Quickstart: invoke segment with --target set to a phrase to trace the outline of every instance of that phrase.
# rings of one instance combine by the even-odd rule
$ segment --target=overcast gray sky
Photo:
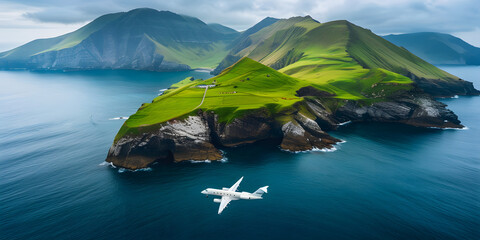
[[[148,7],[160,10],[166,10],[196,17],[207,23],[216,22],[240,30],[244,30],[267,16],[281,18],[309,15],[321,22],[344,19],[371,30],[378,34],[405,33],[424,31],[432,31],[449,33],[462,38],[473,45],[480,46],[480,0],[474,0],[166,0],[0,0],[0,51],[6,50],[35,39],[57,36],[74,30],[103,14],[114,12],[126,11],[140,7]]]

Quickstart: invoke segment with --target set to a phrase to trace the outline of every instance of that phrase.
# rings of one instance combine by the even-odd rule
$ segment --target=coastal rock
[[[215,136],[216,143],[221,146],[230,147],[238,146],[263,140],[278,138],[280,135],[278,130],[275,130],[275,125],[273,118],[269,117],[261,110],[260,110],[239,118],[234,119],[231,123],[219,122],[216,114],[209,118],[214,131],[212,135]]]
[[[331,112],[327,111],[325,107],[323,105],[318,99],[313,99],[315,100],[310,100],[306,101],[307,108],[316,118],[315,122],[316,121],[322,129],[327,130],[332,130],[336,129],[339,123],[339,122],[334,116]]]
[[[391,122],[398,122],[421,127],[448,128],[463,128],[457,116],[450,110],[446,108],[446,105],[435,100],[431,97],[425,94],[418,94],[414,97],[400,97],[394,100],[376,103],[366,106],[359,106],[358,102],[349,101],[335,112],[335,116],[342,121],[350,121]]]
[[[222,159],[221,153],[211,142],[209,127],[204,119],[198,116],[191,116],[183,120],[173,120],[163,124],[155,132],[142,134],[141,136],[131,137],[125,137],[113,144],[109,151],[106,161],[118,166],[130,169],[136,169],[148,167],[153,163],[160,160],[178,162],[186,160],[218,160]]]
[[[421,78],[409,72],[406,76],[410,78],[415,81],[419,88],[420,88],[427,93],[435,97],[452,97],[455,95],[459,95],[476,96],[480,95],[480,91],[474,88],[473,84],[474,83],[460,79],[454,81],[436,80]]]
[[[218,148],[231,147],[252,143],[263,140],[279,142],[282,149],[295,152],[317,149],[332,149],[340,140],[329,135],[323,129],[335,129],[339,122],[351,121],[356,122],[397,122],[422,127],[451,128],[463,128],[455,114],[446,108],[446,105],[437,101],[428,95],[420,92],[409,92],[387,101],[374,103],[370,105],[362,105],[356,101],[348,101],[333,112],[329,111],[322,103],[320,98],[314,99],[310,98],[298,104],[293,111],[286,113],[289,121],[281,125],[266,109],[255,110],[236,118],[230,122],[219,121],[218,116],[213,112],[198,111],[196,116],[190,116],[183,119],[173,120],[161,124],[156,127],[149,126],[145,133],[132,136],[126,135],[113,144],[108,154],[106,161],[118,166],[130,169],[137,169],[147,167],[157,161],[171,161],[178,162],[188,160],[221,160],[223,156]]]
[[[300,151],[305,151],[315,149],[333,148],[333,145],[338,142],[340,142],[340,140],[333,137],[324,132],[315,121],[312,120],[299,113],[295,116],[295,120],[290,121],[282,126],[283,138],[280,146],[282,149],[295,152]]]

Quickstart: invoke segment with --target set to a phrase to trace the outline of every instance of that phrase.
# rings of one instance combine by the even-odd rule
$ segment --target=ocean
[[[111,167],[104,160],[115,135],[127,117],[135,112],[142,103],[149,102],[164,89],[185,77],[208,78],[210,74],[202,72],[154,73],[156,72],[118,71],[54,72],[0,71],[0,239],[278,239],[480,239],[480,97],[462,97],[441,100],[458,115],[467,130],[443,130],[418,128],[396,124],[347,124],[331,134],[345,141],[333,152],[288,153],[269,143],[262,143],[225,150],[226,161],[206,163],[180,163],[158,164],[149,169],[133,172]],[[199,193],[206,188],[229,187],[244,175],[239,191],[254,192],[258,187],[269,185],[263,200],[249,201],[232,201],[221,215],[217,214],[218,204]],[[440,66],[445,70],[475,83],[476,89],[480,88],[480,66]]]

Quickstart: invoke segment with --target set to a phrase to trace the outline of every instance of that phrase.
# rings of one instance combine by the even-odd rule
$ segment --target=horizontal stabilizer
[[[263,194],[268,192],[267,190],[268,186],[263,186],[265,187],[262,187],[257,190],[253,193],[253,195],[261,197]]]

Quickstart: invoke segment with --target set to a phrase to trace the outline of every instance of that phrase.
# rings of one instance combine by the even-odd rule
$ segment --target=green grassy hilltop
[[[199,108],[205,111],[214,111],[218,116],[220,122],[228,122],[252,110],[264,109],[279,121],[283,122],[287,120],[283,114],[293,108],[294,104],[303,101],[304,97],[298,96],[297,90],[306,87],[313,87],[320,92],[325,92],[324,96],[337,102],[342,99],[356,100],[368,102],[383,101],[394,92],[412,89],[411,80],[401,75],[382,69],[367,70],[359,68],[354,75],[347,71],[331,72],[338,81],[331,82],[320,80],[298,78],[287,75],[248,58],[243,58],[217,76],[206,80],[194,80],[190,78],[185,79],[173,85],[162,95],[156,98],[150,103],[145,104],[133,115],[123,125],[116,138],[117,140],[126,134],[130,133],[134,134],[149,129],[149,127],[169,120],[181,118],[197,112]],[[199,107],[206,89],[197,86],[213,84],[217,85],[208,89],[203,104]]]
[[[271,67],[290,76],[309,81],[313,80],[318,83],[330,83],[365,76],[370,70],[382,69],[408,77],[416,82],[425,91],[436,96],[441,96],[474,92],[473,88],[454,76],[438,68],[414,55],[405,49],[391,43],[367,29],[362,28],[344,20],[320,23],[308,16],[279,20],[246,37],[234,47],[232,51],[224,58],[215,72],[219,72],[222,67],[231,65],[237,58],[248,57],[263,64]],[[330,89],[339,94],[352,94],[347,92],[340,93],[338,89]],[[332,88],[338,87],[338,83],[328,86]],[[354,98],[355,94],[350,97]]]

